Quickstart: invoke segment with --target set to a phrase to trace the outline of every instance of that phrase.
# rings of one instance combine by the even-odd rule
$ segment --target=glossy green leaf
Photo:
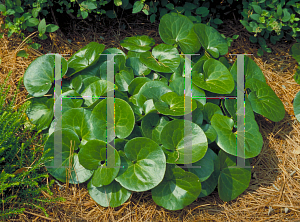
[[[161,18],[159,26],[159,33],[162,40],[167,44],[171,45],[178,44],[183,52],[183,53],[188,54],[192,54],[198,52],[200,48],[201,47],[199,42],[197,36],[192,28],[194,25],[190,20],[189,18],[183,15],[176,13],[168,13],[170,14],[166,14]]]
[[[81,146],[80,150],[78,154],[80,164],[87,169],[91,170],[95,170],[92,179],[92,184],[97,187],[100,187],[104,185],[109,185],[115,178],[118,174],[120,168],[118,168],[120,165],[120,158],[118,152],[109,144],[103,141],[99,140],[89,140],[85,145]],[[111,156],[106,157],[107,149],[111,149],[114,154],[115,159]],[[109,167],[108,165],[110,161],[114,161],[114,167]]]
[[[218,179],[220,174],[220,163],[218,155],[212,150],[209,148],[207,151],[206,155],[209,155],[212,160],[213,160],[214,166],[214,170],[213,172],[208,179],[202,182],[201,183],[201,188],[202,186],[201,192],[198,197],[200,198],[203,197],[207,196],[212,193],[215,189],[218,183]]]
[[[54,99],[52,98],[48,99],[47,97],[43,97],[39,98],[32,98],[29,106],[26,111],[26,113],[31,123],[36,125],[36,129],[39,130],[39,129],[44,130],[48,128],[53,118],[54,114],[53,108],[54,106]]]
[[[210,124],[205,124],[200,126],[204,132],[207,138],[208,141],[208,145],[209,144],[215,141],[216,137],[217,137],[217,133],[214,129]]]
[[[121,99],[117,98],[115,98],[115,135],[119,138],[125,138],[129,136],[133,129],[135,123],[133,110],[127,102]],[[106,99],[103,99],[93,110],[91,114],[95,116],[95,119],[101,120],[105,122],[106,124],[107,118],[107,103]],[[111,135],[107,134],[108,138],[107,137],[108,142],[110,142],[114,139]],[[109,128],[109,132],[110,131],[114,129]]]
[[[151,46],[154,46],[155,42],[156,41],[152,38],[148,36],[144,35],[136,35],[138,36],[127,37],[124,39],[120,41],[120,45],[129,50],[136,52],[145,52],[151,49]]]
[[[115,74],[115,83],[120,91],[128,91],[128,87],[131,82],[134,78],[133,70],[130,68],[125,68],[127,69],[121,70]]]
[[[103,44],[100,44],[96,42],[90,42],[90,43],[72,55],[68,61],[68,65],[69,69],[66,75],[69,77],[82,70],[94,64],[99,58],[105,47]]]
[[[107,82],[106,80],[98,80],[88,85],[85,89],[81,94],[85,101],[85,104],[88,106],[92,105],[93,103],[99,100],[97,97],[105,96],[104,95],[107,91],[107,83],[108,83],[109,89],[109,91],[114,89],[114,85],[112,82]]]
[[[201,184],[198,177],[192,173],[185,171],[181,168],[177,168],[173,165],[167,164],[166,175],[162,182],[158,186],[151,190],[153,201],[158,205],[163,207],[168,210],[179,210],[190,204],[195,200],[196,200],[201,191]]]
[[[73,90],[69,90],[69,91],[62,93],[58,100],[59,101],[60,101],[62,97],[62,104],[61,111],[62,109],[62,114],[68,110],[74,108],[80,108],[83,103],[83,99],[79,99],[82,98],[77,92]]]
[[[151,70],[146,66],[142,63],[141,62],[139,58],[135,57],[130,57],[126,60],[126,64],[127,66],[132,68],[134,73],[134,75],[139,76],[144,76],[150,74]]]
[[[193,82],[196,85],[201,88],[214,93],[223,94],[229,94],[233,91],[234,87],[234,81],[232,76],[226,67],[220,62],[216,60],[212,59],[207,59],[209,60],[203,61],[203,60],[196,63],[192,70]],[[203,67],[202,69],[202,65],[203,63]]]
[[[203,112],[203,118],[207,123],[211,123],[211,118],[212,118],[214,114],[219,113],[217,114],[223,115],[223,113],[220,107],[215,104],[211,103],[207,103],[204,105]]]
[[[195,174],[200,180],[200,182],[202,182],[208,179],[213,172],[214,170],[214,162],[212,157],[210,156],[212,155],[210,151],[212,150],[208,149],[206,153],[203,158],[202,158],[198,161],[192,164],[193,168],[188,168],[188,171]],[[198,166],[200,168],[195,168],[194,166]]]
[[[191,99],[191,97],[178,96],[177,93],[173,92],[168,92],[160,97],[161,101],[158,101],[154,103],[155,107],[159,113],[166,115],[179,116],[181,116],[190,113],[196,109],[197,107],[196,101],[192,100],[192,110],[185,110],[185,103],[184,99]]]
[[[24,85],[26,89],[29,93],[30,94],[35,97],[40,97],[45,95],[50,89],[53,83],[54,83],[55,71],[54,65],[55,61],[55,56],[57,56],[61,58],[62,71],[61,72],[61,77],[63,77],[66,73],[68,69],[68,64],[66,60],[60,55],[44,55],[37,58],[32,62],[30,64],[26,70],[24,74]]]
[[[252,78],[259,80],[265,83],[266,83],[266,80],[264,75],[262,71],[259,67],[250,57],[246,56],[244,56],[244,69],[245,81]],[[236,60],[230,70],[231,73],[235,82],[237,82],[237,60]]]
[[[201,159],[205,154],[207,150],[208,146],[207,139],[202,129],[196,124],[187,120],[177,119],[179,120],[173,120],[166,124],[162,130],[161,135],[161,142],[163,146],[163,149],[167,157],[167,163],[178,164],[190,164],[184,162],[184,155],[189,156],[183,153],[188,151],[191,152],[192,162],[193,163]],[[185,136],[184,133],[184,124],[185,120],[191,123],[192,130],[192,134]],[[184,146],[186,141],[192,141],[191,146]]]
[[[137,94],[142,86],[147,82],[152,81],[148,78],[144,77],[137,77],[133,79],[130,83],[128,87],[128,93],[132,95]]]
[[[159,44],[153,48],[152,53],[148,51],[141,54],[140,57],[140,61],[144,64],[149,68],[157,72],[170,73],[174,72],[180,64],[180,58],[178,50],[174,47],[170,45],[163,44]]]
[[[92,175],[94,171],[88,170],[83,167],[79,162],[78,155],[75,151],[77,149],[80,142],[78,135],[74,131],[70,129],[62,129],[57,130],[57,134],[62,134],[62,150],[58,152],[54,150],[57,149],[55,146],[54,136],[55,133],[52,133],[47,140],[44,147],[44,152],[50,148],[50,152],[45,155],[45,158],[52,157],[55,158],[50,161],[45,163],[45,167],[46,166],[49,173],[58,180],[62,182],[66,182],[66,171],[70,172],[69,183],[76,184],[86,182]],[[61,161],[61,165],[54,165],[55,161]],[[54,156],[54,151],[57,153],[56,156]],[[62,159],[60,160],[60,154]]]
[[[139,137],[132,139],[125,144],[124,150],[126,157],[121,157],[121,164],[125,168],[121,168],[118,175],[115,180],[121,184],[126,189],[138,192],[146,191],[155,187],[163,180],[165,174],[166,166],[166,161],[165,156],[162,150],[157,143],[152,140],[148,138],[142,137]],[[133,184],[132,181],[136,181]]]
[[[296,118],[300,123],[300,90],[296,95],[293,102],[293,106],[294,112]]]
[[[158,114],[154,113],[150,113],[147,115],[142,119],[141,126],[142,131],[145,137],[149,138],[155,141],[156,143],[161,144],[161,140],[160,138],[161,132],[164,126],[169,122],[168,118],[164,116],[160,117]]]
[[[118,182],[114,181],[110,184],[105,186],[99,187],[97,187],[93,186],[92,182],[90,180],[87,186],[90,195],[93,199],[93,200],[99,204],[104,207],[116,207],[120,206],[129,199],[131,195],[131,191],[126,190],[125,188],[121,186]]]
[[[251,168],[229,167],[232,166],[236,166],[236,157],[227,154],[221,150],[220,149],[219,155],[221,170],[220,175],[218,181],[218,191],[219,195],[222,200],[227,202],[232,200],[234,199],[244,192],[248,187],[250,183],[251,177]],[[248,166],[250,165],[248,160],[247,159],[245,165]]]
[[[255,79],[250,79],[246,81],[245,86],[246,90],[248,87],[251,91],[248,97],[254,112],[258,113],[264,116],[272,121],[276,122],[280,121],[284,118],[285,114],[285,109],[283,104],[279,98],[277,96],[270,86],[265,83]]]
[[[201,23],[194,25],[194,27],[193,28],[197,36],[199,41],[206,51],[208,51],[214,58],[218,58],[220,55],[224,55],[228,53],[228,46],[226,41],[216,29],[207,25]]]
[[[154,103],[155,102],[159,101],[161,96],[168,92],[172,92],[172,89],[166,84],[162,82],[156,81],[149,81],[151,82],[146,82],[140,89],[138,93],[136,98],[137,104],[138,106],[142,106],[146,101],[146,100],[153,99]]]

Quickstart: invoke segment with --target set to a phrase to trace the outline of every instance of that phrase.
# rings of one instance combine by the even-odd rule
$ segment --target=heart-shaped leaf
[[[159,101],[160,97],[166,93],[171,92],[172,92],[172,89],[166,84],[162,82],[156,81],[149,81],[151,82],[146,82],[140,89],[138,94],[137,95],[136,99],[137,103],[138,106],[142,106],[145,102],[146,100],[153,99],[154,103],[155,102]]]
[[[213,172],[208,179],[202,182],[201,183],[201,188],[202,186],[201,192],[198,197],[200,198],[203,197],[207,196],[212,193],[215,189],[218,183],[218,179],[220,174],[220,163],[218,155],[212,150],[209,148],[207,151],[206,155],[209,155],[212,160],[213,160],[214,166],[214,170]]]
[[[128,200],[131,195],[131,191],[126,190],[125,188],[121,186],[118,182],[114,181],[108,185],[100,187],[97,187],[93,186],[92,182],[90,180],[87,186],[90,195],[93,199],[93,200],[99,204],[104,207],[116,207],[120,206],[125,202]]]
[[[244,56],[244,69],[245,81],[252,78],[257,79],[265,83],[266,83],[266,80],[264,75],[259,67],[250,57],[246,56]],[[237,82],[237,60],[236,60],[230,70],[231,73],[235,82]]]
[[[197,36],[199,41],[206,51],[208,51],[214,58],[218,58],[220,55],[224,55],[228,53],[228,46],[226,41],[216,29],[210,26],[201,23],[194,25],[194,27],[193,28]]]
[[[148,36],[144,35],[136,35],[138,36],[127,37],[124,39],[120,41],[120,45],[129,50],[136,52],[145,52],[151,49],[151,46],[154,46],[155,42],[156,41],[152,38]]]
[[[165,115],[180,116],[190,113],[192,112],[189,110],[185,110],[185,103],[184,99],[186,99],[191,98],[192,97],[186,96],[186,98],[183,96],[178,96],[177,93],[173,92],[168,92],[160,97],[161,101],[155,102],[154,104],[157,111]],[[196,101],[192,100],[192,111],[194,111],[197,107]]]
[[[192,29],[194,25],[189,18],[183,15],[176,13],[168,13],[170,14],[166,14],[161,18],[159,26],[159,33],[162,40],[167,44],[171,45],[178,44],[183,52],[186,54],[192,54],[199,51],[200,47],[200,44],[198,40],[197,36]]]
[[[140,61],[146,65],[149,68],[153,70],[158,72],[169,73],[175,72],[175,71],[180,64],[180,58],[178,50],[174,47],[169,45],[163,44],[159,44],[153,48],[152,53],[147,51],[147,52],[142,53],[140,56]]]
[[[166,175],[162,182],[156,187],[151,190],[152,197],[154,201],[157,205],[161,206],[168,210],[179,210],[190,204],[195,200],[196,200],[201,191],[201,184],[199,178],[195,175],[180,168],[177,168],[173,165],[167,164]]]
[[[285,109],[283,104],[279,98],[277,96],[270,86],[265,83],[255,79],[250,79],[246,81],[245,86],[246,90],[248,87],[251,91],[248,97],[254,112],[258,113],[264,116],[272,121],[276,122],[280,121],[284,118],[285,114]]]
[[[251,177],[251,168],[229,167],[232,166],[236,166],[236,157],[235,157],[220,150],[219,155],[221,170],[218,182],[218,191],[219,195],[222,200],[227,202],[232,200],[239,196],[242,193],[247,189],[250,183]],[[247,159],[245,165],[248,166],[250,165],[248,160]]]
[[[78,155],[75,151],[77,149],[80,142],[78,135],[74,131],[70,129],[59,129],[50,135],[46,142],[44,147],[44,151],[51,149],[45,156],[45,158],[54,157],[50,162],[46,162],[45,164],[49,173],[54,177],[60,181],[66,182],[66,169],[71,173],[69,179],[69,183],[75,184],[82,183],[88,180],[92,175],[94,171],[88,170],[83,167],[79,162]],[[54,141],[54,136],[56,132],[62,135],[62,150],[57,152],[57,141]],[[61,165],[57,166],[53,164],[55,164],[61,154]],[[71,168],[68,167],[71,166]]]
[[[206,103],[203,108],[202,113],[203,111],[203,118],[207,123],[211,123],[211,120],[214,114],[219,113],[217,114],[223,115],[223,113],[220,107],[215,104],[211,103]]]
[[[108,84],[109,91],[114,89],[114,85],[112,82],[108,82],[105,80],[99,80],[94,82],[93,82],[87,86],[81,94],[85,101],[85,104],[88,106],[92,105],[93,103],[99,100],[100,99],[96,97],[99,97],[104,96],[105,93],[107,93],[107,82]]]
[[[135,57],[130,57],[126,60],[126,64],[127,66],[132,68],[134,73],[134,75],[139,76],[144,76],[150,74],[151,70],[141,62],[139,58]]]
[[[90,42],[90,43],[72,55],[68,61],[68,67],[69,67],[68,71],[66,75],[70,77],[71,76],[80,71],[96,63],[99,58],[105,47],[105,45],[97,43],[98,42]]]
[[[54,82],[55,76],[55,65],[54,67],[55,60],[55,56],[58,56],[61,60],[62,69],[61,72],[61,77],[63,77],[66,73],[68,69],[68,64],[66,60],[60,55],[44,55],[37,58],[29,65],[24,74],[24,85],[29,94],[35,97],[40,97],[45,95],[49,91],[51,87]]]
[[[229,94],[233,91],[234,87],[234,81],[232,76],[226,67],[222,63],[217,60],[211,59],[205,60],[207,61],[202,60],[196,63],[193,69],[192,73],[193,79],[193,83],[199,87],[206,90],[214,93],[223,94]],[[203,68],[201,67],[202,65],[203,63]]]
[[[131,82],[134,78],[133,70],[131,68],[127,68],[123,70],[121,70],[115,74],[115,82],[118,87],[119,90],[122,91],[128,91],[128,87]]]
[[[184,155],[188,156],[191,155],[192,164],[193,163],[201,159],[205,154],[207,150],[208,146],[207,139],[204,132],[198,125],[187,120],[182,120],[173,120],[166,124],[162,130],[161,135],[161,142],[163,146],[163,149],[167,157],[167,163],[178,164],[190,164],[184,162]],[[191,122],[192,134],[185,136],[184,133],[184,121]],[[192,141],[192,146],[185,146],[185,141]],[[190,151],[190,154],[183,154],[188,151]]]
[[[115,180],[128,190],[139,192],[145,191],[153,188],[157,186],[163,179],[165,174],[166,166],[166,161],[165,156],[162,150],[157,143],[152,140],[148,138],[142,137],[139,137],[132,139],[125,144],[124,150],[126,157],[121,157],[121,164],[125,168],[121,168],[118,175]],[[133,180],[136,183],[132,183]]]

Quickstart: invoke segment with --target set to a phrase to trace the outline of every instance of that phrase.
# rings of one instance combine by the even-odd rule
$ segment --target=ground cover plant
[[[208,97],[225,96],[236,96],[237,80],[237,64],[230,65],[224,56],[228,51],[228,42],[212,27],[202,24],[194,24],[185,16],[172,13],[163,16],[159,28],[159,34],[164,43],[156,46],[154,40],[147,36],[128,37],[121,41],[121,45],[128,51],[127,55],[121,50],[114,48],[105,49],[104,45],[92,42],[77,52],[67,61],[61,56],[62,72],[62,84],[62,96],[78,97],[83,99],[63,99],[62,108],[62,125],[57,125],[54,116],[54,67],[55,55],[44,55],[39,57],[30,64],[24,75],[24,84],[30,95],[34,97],[26,113],[36,130],[46,130],[49,135],[43,150],[50,150],[47,157],[54,157],[54,130],[62,133],[62,166],[69,166],[71,161],[71,169],[61,168],[48,168],[49,173],[58,180],[75,184],[87,182],[90,195],[100,205],[113,207],[120,206],[129,198],[132,191],[139,192],[151,190],[153,200],[159,205],[170,210],[178,210],[188,205],[198,198],[208,196],[217,187],[220,198],[225,201],[233,200],[249,186],[251,172],[249,168],[230,168],[236,164],[236,100],[213,100]],[[260,153],[263,141],[254,117],[256,112],[275,122],[282,120],[285,114],[284,105],[268,85],[262,72],[252,59],[245,57],[245,87],[246,91],[245,102],[245,156],[238,156],[246,159],[246,165],[250,166],[250,160]],[[192,58],[192,88],[193,92],[192,107],[192,134],[185,138],[183,116],[185,112],[184,105],[184,54],[201,54]],[[115,137],[107,136],[106,121],[106,90],[115,88]],[[121,53],[114,58],[115,86],[107,81],[107,60],[99,54],[112,54]],[[184,141],[187,139],[193,140],[193,145],[185,148],[192,150],[192,163],[202,168],[181,168],[184,162]],[[106,148],[114,152],[116,166],[124,166],[124,168],[106,168]],[[115,147],[109,146],[109,143],[115,139]],[[45,166],[53,166],[53,160]],[[104,97],[103,101],[93,97]],[[70,173],[70,177],[66,179],[66,173]]]
[[[9,218],[7,217],[15,216],[25,211],[24,206],[42,209],[47,216],[45,208],[41,206],[41,202],[52,202],[58,200],[57,197],[51,200],[38,197],[40,193],[45,191],[51,194],[48,185],[41,185],[41,180],[49,176],[44,169],[44,162],[50,159],[45,158],[46,152],[41,156],[38,155],[42,149],[30,149],[37,139],[40,132],[35,132],[30,138],[26,137],[33,132],[28,128],[26,128],[26,116],[24,113],[29,104],[24,102],[21,107],[17,107],[15,100],[15,95],[9,103],[6,103],[6,96],[11,86],[6,87],[6,82],[9,76],[0,88],[1,95],[0,104],[0,183],[1,205],[0,220]],[[50,184],[50,188],[54,181],[54,180]],[[19,81],[18,88],[21,82],[21,81]],[[37,141],[42,144],[41,140]]]

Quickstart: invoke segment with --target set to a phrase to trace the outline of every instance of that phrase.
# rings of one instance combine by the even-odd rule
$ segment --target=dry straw
[[[121,206],[116,208],[106,208],[99,205],[90,197],[86,188],[87,183],[76,185],[54,185],[52,191],[55,196],[63,196],[67,201],[54,204],[44,205],[50,217],[46,219],[42,212],[37,210],[27,209],[25,213],[19,216],[19,221],[127,221],[245,221],[300,221],[300,135],[299,124],[294,115],[292,101],[300,87],[292,78],[297,66],[297,63],[288,53],[294,42],[287,42],[283,40],[275,46],[271,44],[267,44],[272,50],[272,54],[265,54],[262,58],[255,56],[259,46],[251,43],[248,39],[250,35],[239,22],[230,20],[224,22],[219,31],[226,36],[240,35],[240,37],[232,43],[229,53],[234,54],[244,53],[253,54],[252,58],[262,70],[266,78],[267,82],[284,104],[286,112],[285,118],[278,123],[274,123],[261,116],[256,117],[264,142],[261,154],[254,159],[253,176],[248,189],[235,200],[228,202],[223,202],[215,192],[207,197],[199,199],[190,205],[179,211],[169,211],[156,205],[151,197],[151,192],[133,193],[129,200]],[[51,34],[47,40],[42,41],[35,37],[31,38],[42,45],[42,49],[37,51],[28,48],[28,44],[22,45],[22,40],[14,36],[7,40],[7,29],[4,38],[0,40],[0,57],[2,61],[0,68],[0,83],[2,83],[10,70],[13,71],[10,80],[12,87],[9,95],[12,95],[17,85],[18,79],[22,77],[29,64],[37,57],[48,52],[66,54],[72,54],[90,42],[94,41],[105,44],[107,48],[112,47],[122,48],[118,42],[126,37],[137,35],[147,35],[153,37],[157,44],[161,43],[158,32],[158,24],[153,24],[132,15],[123,20],[109,20],[105,23],[94,23],[89,24],[76,21],[69,25],[69,32],[63,35],[60,31]],[[26,100],[27,92],[23,84],[17,98],[17,105]],[[25,49],[29,54],[29,58],[14,57],[19,49]],[[127,30],[119,29],[121,22],[128,26]],[[236,57],[227,55],[226,57],[234,62]],[[47,193],[41,194],[50,197]],[[59,189],[61,186],[66,189]]]

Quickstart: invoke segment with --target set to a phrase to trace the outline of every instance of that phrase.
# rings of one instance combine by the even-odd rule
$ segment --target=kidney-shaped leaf
[[[228,46],[226,41],[215,28],[212,27],[204,24],[199,23],[199,24],[194,25],[193,29],[197,35],[199,41],[206,51],[208,51],[214,58],[218,58],[220,55],[224,55],[228,53]]]
[[[35,97],[40,97],[45,95],[50,89],[55,79],[55,69],[54,65],[55,61],[55,56],[58,56],[61,60],[62,69],[61,70],[61,77],[63,77],[66,73],[68,69],[68,64],[66,60],[60,55],[44,55],[37,58],[32,62],[30,64],[26,70],[24,74],[24,85],[29,94]]]
[[[284,118],[285,114],[285,110],[284,106],[282,102],[277,96],[270,86],[265,83],[255,79],[248,79],[245,84],[245,88],[249,88],[251,91],[248,97],[254,112],[258,113],[264,116],[272,121],[277,122],[281,121]]]
[[[166,166],[166,161],[165,156],[162,150],[157,143],[152,140],[148,138],[142,137],[137,137],[132,139],[125,144],[124,150],[126,157],[121,157],[121,164],[125,168],[121,168],[118,175],[115,180],[128,190],[139,192],[145,191],[153,188],[159,184],[163,179],[165,174]]]
[[[152,47],[155,43],[155,40],[152,38],[148,36],[144,35],[136,35],[138,36],[127,37],[124,39],[120,41],[120,45],[127,49],[128,50],[136,52],[145,52],[151,49],[151,45]]]
[[[129,104],[125,101],[121,99],[117,98],[115,98],[115,135],[119,138],[125,138],[130,135],[134,127],[135,121],[134,113],[132,109]],[[95,106],[92,112],[93,118],[96,119],[101,120],[106,123],[107,121],[107,99],[103,99],[99,104]],[[108,133],[107,138],[107,143],[111,142],[114,138],[111,134],[112,133]],[[108,127],[109,132],[113,132],[113,125]]]
[[[163,44],[159,44],[153,48],[152,53],[147,51],[147,52],[142,53],[140,56],[140,61],[146,65],[149,68],[157,72],[170,73],[174,73],[177,68],[180,64],[180,58],[178,50],[174,47],[170,45]]]
[[[205,61],[203,60],[199,61],[199,64],[205,63],[203,65],[203,73],[201,66],[197,66],[198,61],[193,69],[193,83],[199,87],[206,90],[214,93],[223,94],[229,94],[233,91],[234,87],[234,82],[233,78],[231,74],[226,67],[226,66],[217,60],[211,58]]]
[[[48,128],[53,119],[54,112],[53,109],[54,103],[54,99],[52,98],[48,99],[47,97],[43,97],[39,98],[32,98],[29,106],[26,111],[26,113],[31,123],[36,125],[37,129],[40,130],[38,129],[44,130]]]
[[[125,188],[121,186],[118,182],[114,181],[108,185],[100,187],[97,187],[93,186],[92,181],[89,181],[89,182],[87,186],[90,196],[94,199],[93,200],[99,204],[104,207],[117,207],[121,205],[128,200],[131,195],[131,191],[126,190]]]
[[[50,162],[46,162],[45,165],[48,171],[51,175],[57,179],[62,182],[66,182],[66,177],[67,169],[71,173],[69,179],[69,183],[75,184],[82,183],[88,180],[92,175],[94,171],[88,170],[86,169],[79,163],[78,154],[74,152],[77,149],[80,142],[79,138],[73,130],[69,129],[59,129],[50,135],[47,140],[44,147],[44,152],[50,148],[50,152],[45,155],[45,158],[54,157]],[[55,133],[62,135],[61,152],[59,149],[59,145],[57,140],[54,140]],[[56,165],[55,164],[60,162],[62,164]],[[54,156],[55,152],[57,154]],[[71,166],[71,168],[68,167]]]
[[[105,47],[105,45],[97,43],[98,42],[90,42],[90,43],[72,55],[68,61],[68,65],[69,69],[67,73],[67,76],[71,76],[80,71],[94,64],[99,58]]]
[[[119,171],[120,162],[120,158],[118,152],[115,152],[115,150],[110,144],[106,144],[106,142],[99,140],[89,140],[85,145],[81,146],[80,150],[78,154],[80,164],[84,166],[87,169],[91,170],[95,170],[94,174],[92,178],[92,184],[97,187],[100,187],[104,185],[109,185],[114,179],[117,175]],[[106,149],[111,149],[114,154],[114,160],[112,156],[106,157]],[[109,167],[109,161],[115,161],[113,167]],[[101,164],[102,160],[104,163],[106,159],[107,164]]]
[[[192,168],[188,168],[189,172],[191,172],[195,174],[200,180],[200,182],[202,182],[208,179],[213,172],[214,170],[214,163],[213,159],[211,155],[212,155],[210,151],[211,151],[209,148],[203,158],[196,162],[191,165],[193,166]],[[194,167],[195,166],[197,167]]]
[[[161,144],[160,136],[163,128],[169,121],[169,119],[165,116],[160,117],[158,114],[154,113],[150,113],[147,115],[142,119],[141,126],[142,131],[145,137],[149,138],[153,140],[159,144]]]
[[[179,210],[190,204],[196,200],[201,191],[201,184],[199,178],[195,175],[180,168],[177,168],[173,165],[167,164],[166,175],[162,182],[156,187],[151,190],[152,197],[155,203],[169,210]]]
[[[161,140],[163,147],[163,149],[167,157],[167,163],[178,164],[186,164],[193,163],[203,158],[206,152],[208,147],[208,143],[205,134],[201,128],[196,124],[190,121],[178,119],[171,121],[165,125],[161,133]],[[192,133],[188,135],[184,136],[185,121],[191,124]],[[185,162],[185,155],[190,158],[193,162]],[[193,143],[188,146],[184,144],[190,141]]]

